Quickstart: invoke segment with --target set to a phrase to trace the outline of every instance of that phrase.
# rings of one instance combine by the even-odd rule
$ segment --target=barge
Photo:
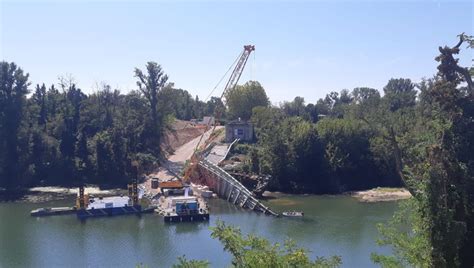
[[[77,211],[75,207],[54,207],[52,208],[39,208],[31,211],[30,214],[31,216],[38,217],[48,216],[59,215],[75,214]]]
[[[126,196],[115,196],[111,197],[90,198],[86,208],[77,210],[77,218],[83,219],[92,217],[109,216],[121,215],[130,214],[141,214],[142,210],[142,206],[132,204],[130,198]]]
[[[76,207],[78,208],[76,214],[79,219],[83,219],[95,217],[111,216],[133,214],[138,215],[149,212],[149,210],[143,210],[139,203],[138,192],[138,186],[135,179],[133,183],[128,185],[128,196],[124,196],[100,197],[96,198],[84,193],[84,187],[80,186]]]

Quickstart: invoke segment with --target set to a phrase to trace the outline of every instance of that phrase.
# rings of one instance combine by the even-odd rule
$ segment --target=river
[[[277,211],[292,210],[304,210],[305,218],[277,218],[239,209],[222,200],[215,199],[210,201],[211,219],[208,223],[193,223],[165,224],[162,218],[153,214],[139,216],[120,216],[108,218],[96,218],[81,222],[73,215],[58,216],[39,218],[29,217],[29,211],[35,208],[49,206],[72,206],[73,199],[36,204],[26,203],[0,203],[0,267],[133,267],[141,263],[150,267],[168,267],[175,263],[178,256],[184,255],[188,258],[205,259],[209,260],[212,267],[226,267],[230,262],[231,256],[224,251],[220,242],[211,238],[209,227],[214,225],[217,218],[240,227],[245,234],[254,233],[264,236],[274,242],[292,238],[300,245],[311,250],[311,257],[337,255],[342,257],[344,267],[362,267],[375,266],[370,260],[371,252],[390,253],[390,248],[377,246],[375,242],[377,235],[376,224],[387,221],[393,214],[397,206],[395,202],[369,203],[360,203],[348,196],[284,196],[267,202]]]

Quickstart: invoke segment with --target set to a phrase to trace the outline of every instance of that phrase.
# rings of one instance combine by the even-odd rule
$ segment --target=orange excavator
[[[220,98],[225,108],[226,104],[226,98],[227,93],[235,88],[240,78],[250,55],[255,49],[255,45],[245,45],[243,50],[231,66],[230,70],[234,66],[233,70],[220,97]],[[204,144],[200,147],[201,143],[206,132],[201,135],[200,139],[188,164],[185,169],[184,174],[184,181],[189,182],[191,178],[197,171],[197,165],[201,157],[200,153],[200,149],[206,148],[210,140],[204,142]],[[215,109],[215,119],[212,127],[211,138],[219,121],[222,115],[220,109]]]

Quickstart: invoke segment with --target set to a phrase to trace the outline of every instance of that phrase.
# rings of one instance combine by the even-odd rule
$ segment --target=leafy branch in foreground
[[[474,97],[471,80],[464,75],[467,69],[457,65],[458,59],[454,58],[464,40],[463,35],[456,46],[440,48],[441,55],[435,59],[440,62],[438,74],[432,82],[421,87],[420,104],[417,109],[418,119],[410,130],[399,132],[398,138],[392,131],[394,149],[398,149],[397,145],[401,144],[398,162],[406,165],[397,164],[398,171],[406,177],[403,181],[414,182],[412,201],[406,205],[391,223],[381,228],[382,244],[391,244],[395,250],[395,257],[383,256],[373,254],[371,259],[385,267],[398,267],[408,265],[418,267],[474,267],[474,257],[472,250],[474,243],[474,175],[474,163],[472,155],[474,148]]]
[[[226,225],[223,221],[218,221],[215,227],[211,227],[212,232],[210,237],[217,238],[224,246],[224,250],[229,252],[233,256],[232,263],[233,267],[318,267],[332,268],[341,266],[342,261],[339,256],[334,256],[329,258],[319,257],[312,261],[308,256],[308,251],[303,248],[299,248],[294,241],[290,240],[285,241],[283,245],[276,243],[273,244],[264,238],[256,236],[252,234],[245,236],[241,233],[240,229],[236,227]],[[178,259],[179,263],[172,266],[175,268],[195,268],[208,267],[209,263],[205,261],[192,260],[188,260],[183,256]]]
[[[277,243],[271,244],[268,240],[251,234],[244,237],[239,228],[226,225],[223,221],[218,221],[216,226],[211,228],[212,232],[211,237],[216,238],[224,244],[224,249],[232,254],[233,258],[232,263],[234,267],[338,267],[341,263],[341,258],[337,256],[332,257],[328,259],[320,257],[313,261],[309,259],[307,250],[302,248],[298,248],[294,242],[290,240],[285,241],[284,245]]]
[[[385,256],[374,253],[371,256],[372,261],[384,267],[404,267],[408,266],[419,267],[428,267],[430,263],[430,249],[428,227],[423,219],[419,214],[420,208],[418,208],[419,203],[413,198],[401,202],[398,209],[389,223],[385,224],[379,224],[377,227],[381,236],[377,243],[382,246],[387,245],[391,245],[395,256]]]
[[[188,260],[185,255],[178,257],[178,263],[173,265],[172,267],[175,268],[205,268],[209,266],[209,262],[208,261],[198,260]]]

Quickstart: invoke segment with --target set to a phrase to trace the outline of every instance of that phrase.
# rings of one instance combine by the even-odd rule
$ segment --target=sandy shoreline
[[[399,200],[407,199],[411,197],[409,191],[403,188],[394,188],[378,187],[373,189],[361,191],[350,192],[349,194],[353,197],[357,199],[361,202],[371,203],[376,202],[396,201]]]
[[[411,194],[406,189],[402,188],[377,187],[369,190],[359,191],[347,192],[340,194],[330,195],[328,196],[333,196],[348,195],[355,198],[360,202],[370,203],[377,202],[381,202],[394,201],[406,199],[410,198]],[[287,195],[309,195],[307,194],[293,194],[278,192],[272,192],[266,191],[262,194],[264,198],[275,199],[281,198]]]
[[[25,190],[27,191],[17,198],[8,198],[4,201],[0,197],[0,201],[29,202],[32,203],[37,203],[68,198],[78,193],[78,188],[70,188],[62,187],[48,186],[46,187],[35,187]],[[348,195],[355,198],[360,202],[370,203],[377,202],[396,201],[410,198],[411,194],[404,188],[391,188],[380,187],[372,189],[361,191],[348,192],[339,195]],[[102,190],[96,186],[85,186],[85,192],[94,195],[114,195],[124,191],[123,189],[114,189]],[[264,191],[263,197],[269,199],[274,199],[283,198],[288,193]],[[294,194],[303,196],[309,194]]]
[[[70,188],[54,186],[48,186],[46,187],[35,187],[14,192],[7,192],[0,190],[0,202],[19,202],[38,203],[69,198],[78,194],[78,187]],[[96,195],[114,195],[124,191],[123,189],[112,189],[102,190],[97,186],[92,185],[85,187],[85,193]]]
[[[78,191],[78,188],[72,188],[60,187],[49,186],[45,187],[34,187],[27,190],[30,192],[51,193],[63,194],[68,195],[73,195],[73,194],[77,195]],[[112,194],[118,190],[101,190],[99,187],[95,186],[87,186],[89,187],[84,187],[85,193],[92,194]]]

